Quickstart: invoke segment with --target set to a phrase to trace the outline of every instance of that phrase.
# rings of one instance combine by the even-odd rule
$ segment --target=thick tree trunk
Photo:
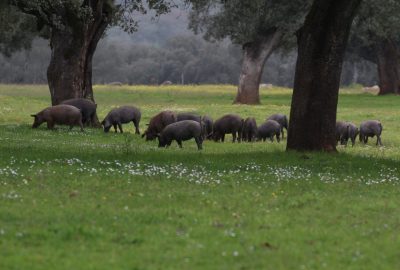
[[[56,105],[67,99],[76,98],[86,98],[85,94],[89,91],[85,86],[85,65],[87,58],[87,53],[88,49],[82,36],[77,37],[72,33],[64,31],[53,30],[51,38],[51,59],[47,74],[51,97],[52,104]]]
[[[243,58],[237,94],[234,103],[247,104],[260,104],[259,87],[261,78],[266,60],[276,48],[282,35],[275,29],[273,29],[265,36],[247,44],[243,45]]]
[[[61,28],[53,27],[51,33],[50,44],[52,52],[50,64],[48,68],[47,74],[52,104],[56,105],[67,99],[76,98],[86,98],[94,101],[92,85],[92,60],[98,43],[110,21],[110,14],[106,13],[104,1],[100,0],[96,1],[92,1],[91,7],[93,11],[93,19],[85,22],[77,18],[71,18],[66,27]],[[91,121],[92,126],[99,127],[100,124],[97,115]]]
[[[336,152],[335,127],[338,95],[343,58],[352,22],[361,0],[315,0],[302,28],[298,32],[298,57],[296,67],[295,81],[292,101],[288,134],[287,150],[308,151],[321,151]]]
[[[379,95],[392,94],[400,94],[400,72],[399,51],[396,43],[391,40],[387,39],[380,42],[377,47],[377,64],[379,79],[379,86],[380,88]]]

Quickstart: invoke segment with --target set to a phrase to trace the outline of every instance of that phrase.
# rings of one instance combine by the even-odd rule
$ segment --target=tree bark
[[[344,54],[352,22],[361,0],[314,0],[313,4],[303,26],[297,33],[298,47],[298,55],[290,116],[290,121],[288,133],[287,150],[306,151],[321,151],[336,152],[335,128],[339,86]]]
[[[379,86],[380,88],[379,95],[394,94],[400,94],[400,74],[399,51],[396,43],[389,39],[387,39],[380,42],[377,46],[377,64],[379,79]]]
[[[48,82],[50,91],[52,104],[56,105],[67,99],[76,98],[86,98],[94,101],[92,82],[92,60],[98,43],[105,31],[110,21],[111,15],[107,11],[103,0],[90,1],[93,14],[93,18],[85,22],[78,18],[73,17],[65,22],[65,27],[52,27],[50,40],[51,54],[51,58],[47,73]],[[92,126],[98,127],[101,126],[96,115],[91,122]]]
[[[247,104],[260,104],[259,87],[265,63],[268,58],[277,47],[281,37],[281,33],[274,29],[264,36],[252,42],[243,45],[243,58],[237,94],[234,103]]]

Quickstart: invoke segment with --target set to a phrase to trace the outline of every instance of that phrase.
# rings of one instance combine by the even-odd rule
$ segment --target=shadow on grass
[[[199,152],[191,145],[181,149],[174,147],[168,149],[156,148],[157,142],[146,142],[131,135],[108,136],[97,130],[88,130],[83,137],[79,132],[69,133],[63,129],[50,133],[46,130],[38,130],[33,132],[27,124],[18,126],[0,126],[0,139],[4,142],[0,144],[1,157],[0,162],[7,164],[12,156],[16,159],[39,159],[43,161],[57,159],[66,159],[77,158],[84,161],[97,162],[97,160],[106,160],[111,161],[118,160],[122,162],[143,162],[156,164],[171,165],[181,163],[187,166],[201,166],[211,170],[229,169],[252,163],[279,167],[296,166],[309,169],[313,171],[329,171],[336,174],[343,175],[359,170],[372,173],[377,172],[383,168],[395,168],[399,167],[399,161],[382,157],[361,156],[357,154],[340,153],[336,154],[320,153],[301,153],[284,151],[282,146],[272,145],[264,150],[260,150],[254,147],[246,148],[247,144],[218,143],[208,142],[205,150]],[[131,136],[136,140],[133,145],[124,145],[124,136],[127,138]],[[7,142],[5,138],[13,135],[19,136],[19,140]],[[36,141],[45,136],[49,137],[37,143]],[[75,136],[70,142],[70,135]],[[80,145],[82,142],[91,146]],[[106,149],[100,146],[107,145]]]

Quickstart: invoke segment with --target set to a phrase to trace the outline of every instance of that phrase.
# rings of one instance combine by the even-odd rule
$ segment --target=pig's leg
[[[120,131],[120,133],[123,133],[122,127],[121,123],[117,123],[118,127]]]
[[[284,131],[283,127],[281,127],[282,139],[284,139]]]
[[[180,148],[182,148],[182,141],[181,140],[177,140],[177,142]]]
[[[200,137],[195,137],[196,145],[197,143],[198,150],[201,150],[202,148],[202,138]]]
[[[280,134],[278,134],[276,136],[278,144],[280,141]]]
[[[224,142],[225,138],[225,134],[222,134],[221,137],[221,141]]]
[[[47,121],[47,128],[51,130],[54,129],[54,123],[51,121]]]
[[[236,132],[233,132],[232,135],[233,139],[232,140],[233,144],[236,140]]]
[[[116,134],[117,132],[117,124],[113,124],[113,125],[115,132]]]
[[[376,145],[380,144],[378,145],[382,146],[382,144],[381,140],[380,135],[377,135],[377,141]]]
[[[134,120],[133,121],[135,129],[135,134],[140,134],[139,128],[139,124],[137,120],[136,119]]]

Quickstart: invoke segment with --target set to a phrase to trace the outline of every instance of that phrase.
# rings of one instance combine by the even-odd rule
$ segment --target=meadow
[[[44,124],[39,129],[31,130],[31,115],[50,105],[48,86],[0,85],[0,269],[400,269],[400,96],[377,96],[361,92],[357,87],[340,90],[338,118],[358,124],[364,119],[378,119],[383,123],[382,147],[375,147],[375,138],[366,145],[358,143],[353,147],[338,147],[339,154],[285,152],[286,139],[278,143],[232,143],[228,140],[224,143],[204,142],[202,151],[198,151],[194,141],[184,142],[181,150],[175,143],[168,149],[157,148],[157,142],[146,142],[139,136],[133,134],[133,124],[124,125],[124,134],[105,133],[98,129],[87,128],[82,134],[77,127],[69,132],[65,126],[49,132]],[[236,87],[227,85],[149,87],[145,86],[94,86],[100,121],[112,107],[128,104],[136,105],[142,109],[141,133],[152,116],[163,109],[195,112],[216,118],[226,113],[237,113],[244,117],[254,116],[259,124],[270,114],[279,112],[289,114],[292,90],[281,88],[261,89],[262,106],[232,105]]]

